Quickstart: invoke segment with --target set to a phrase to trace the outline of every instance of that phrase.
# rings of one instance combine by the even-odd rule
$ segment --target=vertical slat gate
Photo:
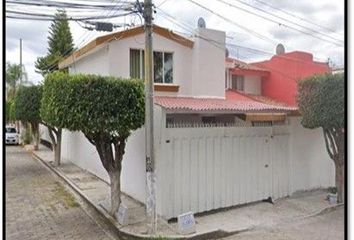
[[[268,197],[279,198],[289,195],[288,181],[288,135],[277,135],[271,138],[271,127],[237,128],[215,128],[206,129],[186,128],[182,129],[176,128],[166,129],[166,138],[161,141],[161,152],[164,156],[159,158],[167,163],[162,165],[160,184],[157,194],[162,194],[162,216],[168,219],[189,211],[200,212],[262,200]]]

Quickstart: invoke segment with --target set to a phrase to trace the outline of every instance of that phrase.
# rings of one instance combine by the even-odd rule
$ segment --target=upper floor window
[[[153,74],[155,83],[173,83],[173,53],[164,52],[160,52],[154,51],[153,54]],[[139,78],[144,79],[144,50],[130,49],[130,76],[134,78]]]
[[[130,49],[130,77],[133,78],[137,78],[144,79],[144,50],[134,49]]]
[[[238,91],[244,91],[244,76],[236,75],[232,75],[231,84],[231,88]]]

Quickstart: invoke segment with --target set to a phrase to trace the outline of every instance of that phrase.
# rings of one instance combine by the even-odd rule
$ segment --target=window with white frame
[[[144,77],[144,50],[136,49],[130,49],[130,77],[133,78],[138,78],[143,79]]]
[[[156,83],[173,83],[173,53],[165,52],[161,52],[153,51],[153,59],[154,65],[153,69],[154,81]],[[144,79],[144,50],[134,49],[130,49],[130,76],[133,78],[139,78]]]
[[[232,75],[231,82],[231,88],[238,91],[244,91],[244,76],[236,75]]]

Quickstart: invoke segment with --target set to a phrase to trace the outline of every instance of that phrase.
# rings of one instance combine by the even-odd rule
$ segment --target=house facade
[[[334,167],[326,151],[321,130],[304,129],[301,125],[297,107],[282,99],[273,98],[267,91],[267,82],[273,75],[273,71],[258,64],[248,64],[225,56],[225,32],[206,28],[197,28],[193,36],[182,36],[162,27],[153,26],[154,70],[154,115],[156,170],[157,178],[157,212],[167,220],[189,211],[196,213],[257,201],[270,197],[276,199],[288,196],[297,191],[330,186],[334,186]],[[128,30],[99,37],[74,53],[59,64],[59,68],[69,68],[69,73],[84,73],[140,78],[144,77],[143,61],[144,57],[144,34],[143,27],[137,27]],[[133,131],[128,140],[124,157],[121,180],[122,191],[141,202],[146,203],[145,143],[144,128]],[[80,132],[64,131],[62,139],[62,161],[70,161],[82,168],[109,182],[109,178],[100,161],[96,150]],[[46,138],[45,132],[42,137]]]
[[[264,95],[286,103],[292,106],[296,106],[297,81],[314,74],[330,73],[331,71],[328,63],[314,61],[311,53],[296,51],[285,53],[285,49],[283,48],[284,51],[279,52],[270,59],[268,60],[253,63],[253,65],[270,70],[270,75],[263,80],[262,85],[262,92]]]

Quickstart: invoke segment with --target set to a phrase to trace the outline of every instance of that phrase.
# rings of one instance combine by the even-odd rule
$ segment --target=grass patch
[[[70,207],[70,208],[74,207],[78,207],[80,206],[76,201],[72,194],[67,191],[60,183],[56,182],[55,191],[54,189],[54,194],[57,199],[62,199],[64,202],[66,206],[66,207]]]
[[[168,238],[162,237],[158,236],[160,237],[157,237],[145,238],[145,240],[168,240]]]

